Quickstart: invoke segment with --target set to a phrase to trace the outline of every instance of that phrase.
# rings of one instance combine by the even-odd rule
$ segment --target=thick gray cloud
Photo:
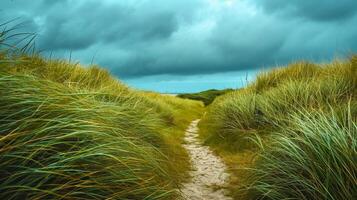
[[[4,21],[19,17],[28,24],[27,29],[38,33],[37,43],[39,49],[43,50],[45,54],[51,52],[59,57],[68,57],[70,50],[73,58],[85,63],[95,62],[109,69],[116,75],[125,79],[139,77],[163,74],[179,75],[220,73],[234,71],[254,70],[260,68],[278,64],[283,64],[300,59],[307,59],[317,61],[325,61],[340,55],[357,51],[357,0],[312,0],[308,1],[294,0],[188,0],[38,0],[31,1],[25,0],[1,0],[0,5],[0,20]]]
[[[350,17],[356,14],[357,10],[357,0],[306,0],[308,1],[300,0],[252,0],[250,1],[255,2],[269,12],[274,12],[285,15],[290,16],[298,16],[307,18],[312,20],[327,21],[345,19]]]

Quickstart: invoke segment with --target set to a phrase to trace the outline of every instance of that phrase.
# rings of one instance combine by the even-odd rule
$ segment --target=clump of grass
[[[357,125],[350,114],[344,119],[344,123],[340,123],[335,114],[327,115],[324,113],[314,113],[309,112],[293,116],[294,120],[293,124],[290,128],[284,129],[272,137],[271,141],[265,147],[259,157],[253,170],[253,176],[250,177],[253,182],[248,188],[250,199],[332,199],[336,200],[343,199],[355,199],[357,192],[357,169],[356,165],[357,151]]]
[[[17,62],[9,63],[0,63],[0,66],[10,72],[16,74],[22,74],[33,75],[42,79],[51,80],[51,81],[60,83],[68,87],[75,88],[79,88],[99,92],[105,92],[109,93],[118,94],[128,92],[129,89],[123,84],[119,81],[113,78],[108,71],[97,66],[90,66],[86,68],[81,67],[78,63],[70,63],[69,61],[57,59],[46,59],[38,55],[21,55],[23,56],[11,57],[10,55],[9,59]]]
[[[296,118],[300,119],[300,123],[306,122],[312,130],[314,126],[318,129],[324,126],[333,130],[335,121],[341,129],[352,130],[348,124],[346,118],[355,122],[357,118],[357,60],[355,55],[348,60],[337,60],[328,64],[313,64],[305,62],[295,63],[284,68],[280,68],[260,74],[254,82],[245,88],[217,98],[208,108],[200,124],[201,135],[208,145],[212,146],[227,162],[233,175],[240,176],[232,178],[231,192],[238,199],[276,199],[280,198],[287,199],[291,197],[287,187],[279,190],[280,185],[276,184],[276,188],[272,192],[280,193],[269,196],[269,185],[265,189],[262,185],[267,183],[262,181],[269,180],[269,175],[255,176],[256,192],[260,187],[264,188],[254,196],[251,189],[249,196],[246,189],[241,190],[242,186],[249,185],[252,179],[248,175],[252,172],[246,169],[250,167],[262,173],[269,168],[269,164],[254,166],[254,155],[259,150],[251,138],[259,137],[261,144],[265,145],[267,151],[263,156],[269,156],[273,143],[279,139],[271,135],[276,132],[283,134],[287,143],[293,141],[297,137],[285,130],[294,130],[299,124]],[[302,115],[295,115],[303,110],[312,116],[318,111],[320,118],[325,116],[325,121],[314,120]],[[290,160],[286,157],[286,153],[276,157],[276,165],[289,165]],[[316,167],[326,165],[322,159],[312,157],[309,161],[314,162]],[[340,150],[332,145],[323,149],[316,145],[316,151],[327,151],[329,147],[333,153]],[[276,174],[274,180],[288,183],[293,180]],[[295,189],[303,195],[295,199],[309,199],[311,193],[305,195],[303,191]],[[313,149],[307,149],[301,148],[301,154],[310,154]],[[311,171],[310,176],[319,177],[320,171]],[[343,165],[344,160],[336,160],[335,167]],[[335,176],[330,176],[331,181],[341,181]],[[349,188],[350,192],[356,189],[347,184],[344,189]],[[311,167],[305,163],[300,163],[299,167]],[[298,138],[303,141],[310,139],[305,136]],[[312,185],[308,192],[313,191],[317,185]],[[330,137],[338,143],[339,137]],[[330,114],[331,109],[335,110],[332,118]],[[241,158],[247,160],[242,166]],[[329,199],[329,196],[320,196],[323,199]],[[268,172],[273,176],[275,172],[272,170]],[[286,176],[294,171],[286,171]],[[316,188],[316,192],[321,192],[320,188]],[[318,195],[310,197],[319,199]],[[328,192],[334,191],[328,187]],[[331,126],[327,126],[327,122],[331,123]],[[356,139],[355,132],[352,136]],[[313,143],[309,147],[314,148]],[[341,167],[339,171],[345,170]],[[349,107],[348,112],[345,107]],[[289,146],[285,146],[287,151]]]
[[[16,76],[1,73],[0,83],[1,93],[0,101],[1,151],[1,197],[7,199],[30,198],[62,198],[66,199],[87,198],[110,198],[117,199],[134,197],[139,198],[147,198],[150,194],[154,197],[167,194],[170,184],[170,179],[162,164],[169,161],[159,150],[161,139],[155,129],[160,128],[160,122],[154,113],[130,110],[133,102],[116,103],[99,101],[95,98],[96,93],[84,92],[67,88],[59,84],[42,80],[32,76]]]
[[[0,124],[1,128],[0,137],[1,182],[0,187],[1,197],[7,199],[30,198],[97,199],[109,198],[116,199],[166,199],[175,198],[176,194],[174,190],[177,186],[180,177],[174,173],[178,171],[183,172],[179,165],[174,165],[170,162],[177,159],[183,164],[186,156],[178,144],[170,138],[177,138],[175,124],[167,125],[161,113],[151,107],[147,102],[142,100],[146,98],[144,94],[119,94],[110,101],[102,96],[107,94],[84,90],[83,88],[72,88],[59,83],[24,74],[23,75],[0,72]],[[184,110],[173,109],[178,113],[174,115],[175,121]],[[183,102],[179,99],[175,102],[193,106],[193,102]],[[159,96],[156,101],[160,102]]]
[[[35,48],[34,39],[35,41],[36,34],[28,32],[23,32],[19,31],[24,25],[24,23],[14,23],[18,20],[16,17],[15,19],[4,22],[0,22],[0,58],[3,57],[8,54],[16,55],[25,54],[25,53],[29,54],[34,52]],[[11,60],[8,61],[11,62]]]
[[[23,52],[1,51],[0,56],[0,199],[174,199],[178,197],[177,189],[188,168],[188,158],[183,148],[179,145],[184,129],[192,119],[196,118],[200,115],[202,106],[198,102],[132,90],[110,75],[110,73],[96,66],[85,68],[80,65],[61,60],[45,59],[38,55],[29,55]],[[188,110],[192,111],[190,115],[184,116]]]
[[[280,84],[292,79],[297,80],[308,80],[315,77],[320,73],[320,67],[317,65],[309,62],[303,61],[299,62],[298,62],[290,64],[288,68],[284,67],[281,67],[273,69],[269,71],[261,72],[257,77],[255,81],[250,87],[254,88],[257,92],[260,92],[266,90],[270,88],[276,87]]]
[[[251,146],[251,142],[249,136],[256,131],[255,129],[258,123],[259,123],[256,106],[256,99],[260,97],[250,92],[237,91],[239,92],[232,92],[225,95],[222,99],[218,98],[216,103],[212,106],[208,108],[207,115],[203,120],[201,128],[208,131],[203,131],[201,135],[206,139],[206,143],[220,146],[230,151],[237,151]],[[208,130],[217,130],[217,132],[213,132]]]
[[[254,83],[244,89],[221,96],[215,102],[209,106],[207,113],[201,123],[201,127],[204,131],[203,136],[208,142],[214,145],[227,146],[244,146],[245,140],[240,136],[244,135],[244,138],[257,134],[267,133],[279,129],[284,126],[288,126],[291,121],[289,115],[302,109],[313,110],[319,109],[325,111],[346,103],[351,99],[354,103],[356,99],[356,79],[357,73],[355,64],[352,57],[349,62],[343,62],[341,61],[330,64],[325,64],[320,66],[308,63],[299,63],[290,65],[286,68],[278,69],[259,75]],[[237,150],[242,150],[245,148],[234,148]],[[237,140],[242,140],[238,145]]]

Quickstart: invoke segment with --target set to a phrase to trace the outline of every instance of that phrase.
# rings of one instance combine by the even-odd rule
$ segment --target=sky
[[[199,0],[0,0],[0,24],[16,18],[14,23],[23,22],[21,27],[24,31],[37,33],[36,46],[45,56],[49,55],[80,62],[85,65],[97,64],[107,69],[118,78],[131,86],[141,89],[172,93],[193,92],[209,89],[238,88],[252,81],[259,71],[282,65],[299,60],[307,60],[317,62],[327,62],[335,58],[348,56],[357,50],[357,0],[351,0]]]

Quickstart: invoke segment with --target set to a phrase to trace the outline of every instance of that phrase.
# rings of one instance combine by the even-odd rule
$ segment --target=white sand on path
[[[232,200],[232,198],[226,195],[227,191],[223,188],[227,182],[229,177],[226,171],[226,167],[222,160],[214,154],[207,146],[203,146],[198,137],[198,129],[197,125],[200,120],[194,120],[190,125],[186,131],[186,134],[184,140],[186,144],[182,144],[189,154],[191,159],[192,167],[192,171],[190,171],[190,176],[193,178],[187,183],[183,184],[183,188],[181,190],[182,195],[185,200]]]

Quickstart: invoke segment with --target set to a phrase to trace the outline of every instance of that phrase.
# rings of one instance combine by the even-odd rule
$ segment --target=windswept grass
[[[22,53],[12,54],[3,51],[0,55],[0,199],[144,199],[174,199],[178,197],[177,189],[189,166],[186,153],[180,145],[184,129],[192,119],[198,118],[202,110],[202,105],[198,102],[132,90],[113,77],[106,71],[96,66],[85,67],[62,60],[49,60],[37,55],[30,56]]]
[[[259,122],[256,118],[256,101],[257,95],[243,91],[239,91],[230,93],[218,98],[214,104],[208,108],[207,114],[205,115],[201,124],[205,131],[200,132],[208,144],[216,144],[222,148],[226,149],[228,151],[235,151],[239,149],[244,149],[250,146],[251,142],[246,137],[256,132],[255,128]]]
[[[251,177],[252,183],[248,188],[250,197],[254,199],[329,199],[333,200],[348,199],[355,199],[357,192],[357,159],[357,123],[353,121],[348,108],[345,109],[348,114],[342,124],[337,118],[334,113],[327,115],[324,113],[306,113],[294,115],[293,120],[293,126],[282,130],[278,133],[273,135],[269,144],[262,148],[262,152],[255,166]]]
[[[355,129],[357,118],[357,61],[356,56],[352,56],[349,60],[335,61],[329,64],[315,64],[304,62],[297,63],[284,67],[261,73],[254,82],[245,88],[219,97],[209,106],[206,114],[200,124],[201,130],[201,136],[205,139],[206,143],[216,149],[225,159],[230,166],[231,172],[237,176],[232,178],[232,191],[237,199],[354,199],[357,193],[356,188],[351,186],[352,181],[356,181],[355,173],[352,169],[356,168],[355,149],[356,136]],[[336,175],[329,174],[326,180],[319,179],[324,169],[329,167],[337,173]],[[253,140],[258,137],[265,148],[260,155],[259,148]],[[306,161],[299,163],[293,157],[295,153]],[[252,184],[252,173],[254,178],[254,183],[250,190],[244,189],[247,184]],[[300,178],[296,176],[305,170],[310,170],[308,174],[302,174]],[[342,143],[349,140],[342,148],[333,142]],[[324,138],[318,138],[324,134],[329,135]],[[346,185],[340,184],[342,180],[346,181]],[[305,163],[313,162],[311,166]],[[348,151],[346,144],[350,144]],[[247,168],[254,168],[253,172]],[[321,181],[324,183],[318,183],[313,181]],[[338,182],[334,185],[329,182]],[[304,111],[303,115],[297,114]],[[297,144],[298,141],[306,142]],[[334,162],[332,167],[329,162]],[[324,181],[328,181],[325,186]],[[276,135],[272,133],[281,133]]]
[[[321,69],[321,67],[315,64],[304,61],[300,62],[298,62],[290,64],[288,68],[283,67],[281,68],[276,68],[269,71],[261,72],[252,85],[253,88],[258,92],[264,91],[268,89],[273,87],[277,87],[280,84],[285,82],[289,80],[307,80],[312,79],[318,75]]]
[[[302,64],[294,64],[286,68],[277,69],[270,72],[265,72],[258,76],[257,81],[244,89],[227,94],[220,97],[210,106],[202,122],[203,126],[207,126],[205,133],[203,133],[210,143],[210,138],[219,138],[224,139],[228,142],[237,142],[229,137],[235,137],[239,134],[244,134],[250,131],[264,132],[290,124],[290,114],[294,113],[302,109],[313,110],[327,110],[344,105],[351,100],[353,105],[356,100],[357,70],[357,64],[353,56],[349,62],[336,62],[330,65],[318,66],[314,69],[312,64],[306,66]],[[213,139],[212,142],[221,145],[219,140]],[[351,113],[356,113],[354,105]],[[307,68],[306,72],[302,71]]]

